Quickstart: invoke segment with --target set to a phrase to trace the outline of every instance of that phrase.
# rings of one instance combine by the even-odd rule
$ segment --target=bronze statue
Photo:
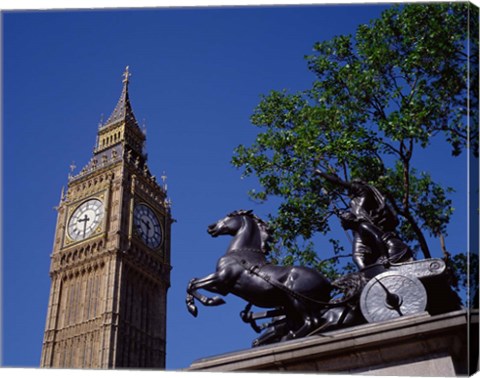
[[[384,263],[386,262],[395,263],[409,261],[413,260],[413,254],[410,248],[397,237],[395,233],[391,232],[385,232],[375,225],[369,222],[363,221],[349,211],[338,212],[342,227],[346,230],[352,230],[356,238],[361,242],[362,246],[368,248],[369,253],[362,253],[362,265],[361,269],[380,262]]]
[[[372,243],[367,241],[361,236],[366,234],[359,232],[362,224],[375,226],[378,231],[383,232],[387,235],[391,235],[398,224],[398,220],[394,211],[387,203],[385,198],[377,188],[360,180],[355,179],[350,182],[341,180],[338,176],[325,173],[319,170],[315,170],[317,174],[329,182],[346,190],[351,200],[348,208],[355,219],[355,228],[351,222],[352,227],[348,227],[353,231],[352,256],[353,260],[359,269],[363,269],[375,260],[376,255],[382,251],[372,250]]]
[[[222,295],[231,293],[249,302],[241,315],[242,320],[250,325],[260,336],[253,341],[253,346],[262,345],[306,336],[367,322],[385,321],[422,312],[426,310],[433,314],[459,309],[459,302],[445,280],[446,265],[442,259],[429,259],[412,262],[412,251],[391,230],[395,222],[391,214],[380,206],[367,202],[369,194],[361,188],[365,196],[352,198],[353,204],[349,211],[338,212],[343,228],[354,230],[357,240],[355,246],[361,245],[368,253],[363,255],[362,268],[358,271],[343,276],[331,282],[318,271],[312,268],[293,266],[279,266],[268,263],[266,256],[270,249],[271,233],[266,223],[250,211],[240,210],[231,213],[208,228],[208,233],[212,236],[229,235],[233,237],[225,254],[218,260],[215,272],[205,277],[192,279],[188,284],[186,302],[188,311],[195,317],[198,312],[195,299],[207,306],[216,306],[226,302],[219,296],[209,297],[199,293],[201,289]],[[265,311],[253,312],[251,306],[264,307]],[[256,321],[267,319],[262,325]],[[435,291],[442,287],[440,295]],[[335,297],[335,290],[339,291]]]
[[[278,314],[284,316],[282,324],[282,333],[285,338],[294,338],[304,336],[313,330],[318,324],[320,315],[319,310],[328,305],[332,288],[331,282],[318,271],[312,268],[296,266],[280,266],[269,264],[266,259],[265,254],[268,248],[268,242],[269,234],[265,223],[249,211],[240,210],[232,213],[208,227],[208,233],[214,237],[230,234],[233,238],[225,254],[218,260],[215,272],[203,278],[196,278],[191,280],[187,289],[187,308],[192,315],[196,316],[198,311],[193,299],[198,299],[203,305],[212,306],[223,304],[224,300],[217,296],[210,298],[200,294],[197,290],[202,289],[223,295],[230,293],[234,294],[259,307],[274,309],[279,309]]]

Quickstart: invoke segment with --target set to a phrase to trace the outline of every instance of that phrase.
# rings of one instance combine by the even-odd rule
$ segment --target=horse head
[[[267,254],[270,250],[270,243],[272,240],[271,232],[266,222],[254,214],[252,210],[238,210],[229,214],[215,223],[208,226],[207,232],[213,237],[216,237],[222,235],[229,235],[234,236],[238,235],[240,231],[244,231],[246,235],[242,235],[252,240],[258,240],[259,248],[263,253]]]
[[[208,226],[207,232],[213,237],[216,237],[222,235],[234,235],[238,232],[242,225],[242,220],[240,217],[242,214],[238,211],[228,214],[227,216]]]

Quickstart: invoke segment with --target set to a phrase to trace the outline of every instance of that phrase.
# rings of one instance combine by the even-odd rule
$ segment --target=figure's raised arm
[[[331,183],[342,187],[343,188],[348,190],[352,188],[352,184],[348,182],[341,179],[338,175],[334,174],[328,174],[324,172],[319,169],[315,169],[315,173]]]

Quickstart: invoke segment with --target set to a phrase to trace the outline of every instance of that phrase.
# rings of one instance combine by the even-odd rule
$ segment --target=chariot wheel
[[[362,314],[369,323],[378,322],[395,319],[403,316],[416,314],[425,311],[427,303],[427,294],[424,286],[419,279],[415,277],[394,272],[386,272],[378,275],[373,278],[367,283],[362,291],[360,298],[360,306]]]

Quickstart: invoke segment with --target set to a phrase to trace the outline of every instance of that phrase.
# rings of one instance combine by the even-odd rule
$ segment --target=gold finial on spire
[[[163,184],[163,188],[166,193],[167,190],[167,186],[166,179],[167,181],[167,176],[164,170],[162,177],[161,175],[161,177]]]
[[[131,75],[131,73],[129,71],[129,66],[126,66],[125,73],[124,71],[123,76],[124,78],[123,83],[127,83],[129,82],[129,78]]]
[[[70,166],[70,171],[68,175],[69,179],[73,177],[73,173],[76,168],[76,166],[74,162],[72,162]]]

